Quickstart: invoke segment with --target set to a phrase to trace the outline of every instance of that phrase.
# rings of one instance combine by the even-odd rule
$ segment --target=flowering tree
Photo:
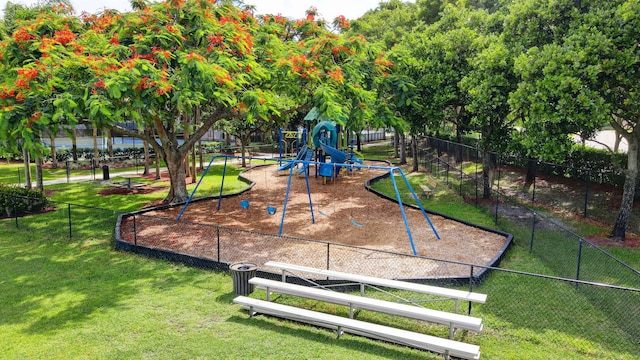
[[[23,24],[13,37],[0,45],[0,57],[14,59],[20,47],[38,49],[38,56],[48,60],[34,63],[15,73],[16,81],[5,81],[2,96],[22,105],[32,92],[31,84],[36,84],[38,99],[28,110],[25,106],[4,109],[3,119],[14,119],[6,130],[28,134],[34,124],[45,127],[55,122],[84,119],[119,134],[137,137],[150,143],[166,163],[171,180],[171,188],[165,201],[175,203],[188,199],[185,180],[186,160],[190,148],[219,120],[268,121],[284,115],[316,106],[326,115],[343,122],[362,121],[371,114],[370,105],[374,102],[376,77],[385,74],[387,62],[377,60],[378,54],[372,51],[362,37],[346,38],[326,30],[324,21],[315,19],[315,10],[311,9],[306,18],[296,21],[277,16],[264,16],[259,19],[226,1],[202,0],[172,0],[158,3],[132,1],[133,11],[123,14],[113,11],[77,18],[63,12],[53,17]],[[158,137],[143,131],[128,130],[119,125],[128,120],[136,121],[138,129],[153,128]],[[56,24],[57,33],[42,34],[31,31],[38,24]],[[181,145],[177,138],[184,124],[189,124],[191,135]],[[38,146],[37,138],[26,136],[34,147]],[[196,107],[201,109],[201,116],[194,117]],[[44,102],[49,108],[37,107]]]
[[[56,74],[58,68],[55,64],[60,55],[73,50],[72,43],[76,37],[74,30],[80,29],[80,22],[69,16],[71,9],[68,5],[62,4],[56,5],[45,4],[30,8],[8,3],[5,23],[8,34],[0,43],[0,104],[2,110],[0,114],[0,138],[5,149],[14,152],[18,146],[22,147],[26,162],[30,155],[34,155],[36,162],[36,173],[38,188],[42,189],[41,163],[43,154],[48,150],[39,142],[46,128],[56,132],[61,123],[54,109],[64,88]],[[30,177],[27,175],[27,183],[30,187]]]

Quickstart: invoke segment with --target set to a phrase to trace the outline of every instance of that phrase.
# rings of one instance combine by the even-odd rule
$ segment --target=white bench
[[[432,189],[431,189],[427,186],[423,184],[420,184],[419,186],[422,191],[422,193],[428,200],[431,195],[432,195],[433,191]]]
[[[480,303],[485,303],[487,298],[486,294],[465,291],[403,281],[379,278],[314,268],[284,263],[272,261],[268,261],[263,265],[282,270],[282,280],[286,282],[286,273],[301,272],[330,278],[354,282],[360,284],[361,294],[364,295],[364,290],[366,285],[371,285],[410,291],[444,297],[455,301],[455,311],[458,312],[459,304],[459,300]]]
[[[448,325],[450,329],[448,338],[453,339],[454,333],[457,328],[479,332],[483,329],[482,319],[474,317],[420,307],[353,295],[300,285],[254,277],[248,282],[266,291],[267,302],[271,300],[271,291],[341,305],[349,306],[349,317],[353,319],[353,313],[355,309],[360,309],[373,311],[406,317],[441,324]]]
[[[233,301],[249,311],[249,315],[253,316],[259,313],[266,314],[305,323],[337,330],[338,338],[344,332],[383,340],[443,354],[447,357],[452,356],[465,359],[480,359],[480,346],[414,332],[343,317],[290,306],[242,296],[238,296]]]

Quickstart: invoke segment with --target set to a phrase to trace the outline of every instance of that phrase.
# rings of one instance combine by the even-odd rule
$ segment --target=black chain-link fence
[[[564,206],[569,207],[567,214],[573,214],[587,208],[589,197],[595,196],[590,192],[588,180],[584,184],[584,205],[575,200],[575,194],[567,194],[565,187],[558,187],[557,192],[544,195],[555,200],[555,204],[544,204],[540,195],[537,200],[514,195],[512,185],[504,181],[503,174],[509,170],[501,166],[501,157],[497,154],[493,155],[498,167],[492,170],[487,197],[482,176],[482,161],[477,150],[466,145],[430,138],[426,148],[420,149],[420,163],[433,177],[466,200],[485,210],[494,220],[495,225],[501,229],[513,233],[517,245],[525,248],[546,266],[538,272],[548,272],[544,275],[563,278],[593,306],[604,313],[635,341],[640,343],[640,321],[630,321],[640,316],[640,271],[618,259],[599,245],[577,234],[574,229],[555,213]],[[586,286],[580,281],[612,285],[606,287]],[[530,192],[535,195],[535,176]],[[573,195],[574,201],[565,201]],[[524,186],[522,181],[514,186]],[[637,289],[629,292],[624,288]],[[549,187],[554,185],[544,184]]]
[[[170,261],[178,261],[188,265],[226,271],[231,263],[248,261],[259,264],[262,276],[278,277],[277,270],[264,267],[266,261],[281,261],[307,266],[381,277],[421,280],[435,285],[468,289],[488,294],[487,304],[473,308],[473,314],[485,318],[487,328],[474,341],[482,346],[483,338],[498,333],[508,337],[509,330],[524,329],[543,336],[562,336],[563,341],[586,341],[604,348],[640,357],[640,321],[640,290],[638,273],[609,257],[596,247],[577,239],[572,241],[572,233],[554,233],[557,224],[538,215],[521,218],[522,222],[536,227],[528,239],[520,233],[519,246],[530,246],[528,240],[533,239],[532,252],[550,267],[558,268],[557,275],[542,275],[515,269],[492,268],[480,265],[459,263],[349,246],[334,243],[273,235],[218,226],[175,221],[171,219],[148,216],[142,213],[122,215],[119,211],[51,201],[52,211],[32,216],[17,216],[0,222],[4,226],[14,226],[27,232],[34,237],[46,237],[53,240],[68,238],[77,241],[101,241],[114,238],[115,227],[116,248]],[[433,307],[454,312],[453,303],[433,303]],[[499,217],[499,223],[511,222],[511,217]],[[582,343],[574,343],[567,346],[580,347]],[[450,179],[449,185],[455,188],[457,184]],[[580,263],[580,274],[575,276]],[[506,206],[500,199],[499,206]],[[450,167],[449,174],[455,173]]]

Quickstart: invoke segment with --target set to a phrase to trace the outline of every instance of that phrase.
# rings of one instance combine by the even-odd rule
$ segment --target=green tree
[[[489,198],[491,191],[491,170],[494,166],[490,152],[504,150],[509,142],[509,135],[517,118],[512,116],[508,100],[511,92],[515,90],[517,82],[514,72],[512,55],[499,36],[489,36],[484,40],[487,45],[471,61],[471,70],[460,82],[461,89],[467,92],[468,96],[467,109],[471,115],[471,119],[468,125],[470,130],[475,131],[481,134],[480,147],[482,153],[483,173],[483,198]]]
[[[628,158],[623,195],[617,219],[611,234],[614,239],[623,240],[627,229],[635,192],[638,170],[639,125],[640,113],[638,90],[640,73],[636,69],[640,59],[637,49],[637,30],[640,23],[640,5],[635,1],[615,1],[605,2],[583,1],[569,10],[570,5],[566,4],[567,9],[563,14],[570,13],[569,25],[559,21],[566,33],[554,35],[548,44],[532,47],[516,60],[516,68],[522,80],[511,101],[514,107],[522,110],[527,133],[525,140],[529,149],[540,148],[545,153],[557,154],[559,149],[570,145],[569,133],[580,133],[587,137],[606,123],[619,131],[629,142]],[[549,139],[562,139],[559,145],[551,146]]]

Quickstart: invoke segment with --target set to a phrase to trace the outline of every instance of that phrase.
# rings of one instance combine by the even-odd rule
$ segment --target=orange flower
[[[331,78],[335,80],[339,83],[341,84],[344,82],[344,78],[342,72],[343,71],[339,68],[335,68],[337,69],[329,70],[328,75]]]
[[[69,31],[68,26],[65,26],[65,29],[59,30],[54,33],[53,39],[61,44],[65,45],[69,43],[74,40],[75,40],[76,36],[73,32]]]

